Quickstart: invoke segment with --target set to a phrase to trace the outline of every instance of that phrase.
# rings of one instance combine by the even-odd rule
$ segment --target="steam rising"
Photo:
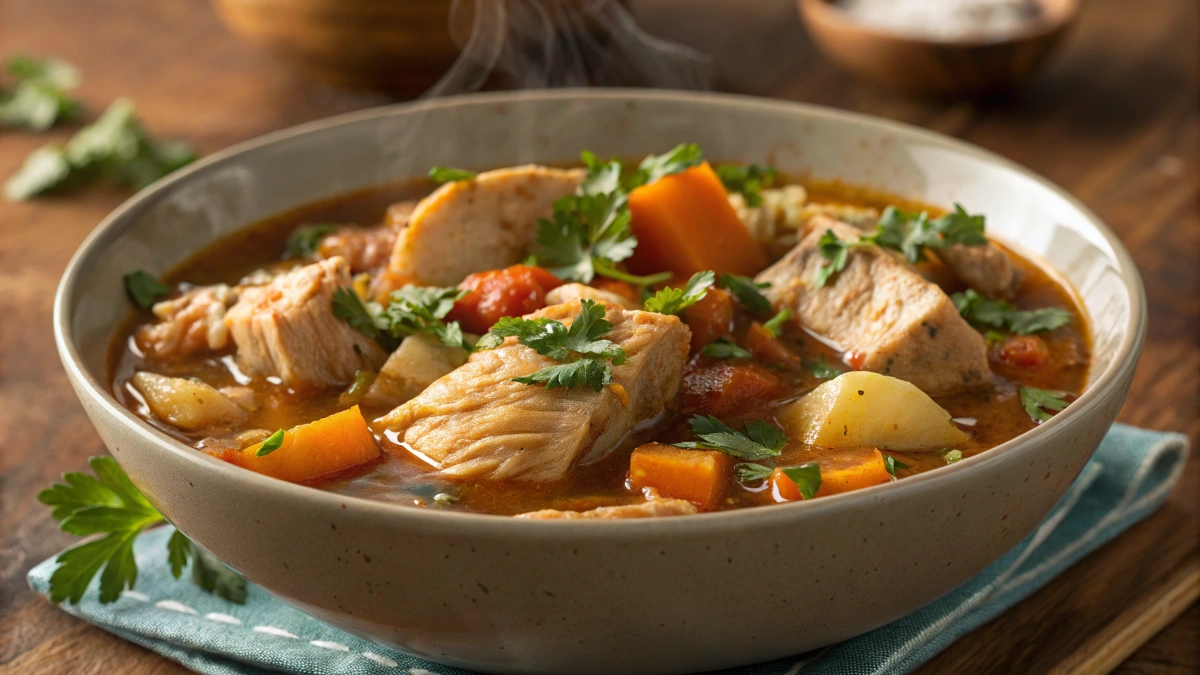
[[[424,96],[433,97],[471,92],[483,88],[492,77],[502,80],[505,86],[524,89],[596,86],[640,86],[671,89],[702,90],[711,88],[711,59],[693,49],[654,37],[641,30],[627,10],[616,0],[453,0],[448,20],[462,51],[456,62]]]

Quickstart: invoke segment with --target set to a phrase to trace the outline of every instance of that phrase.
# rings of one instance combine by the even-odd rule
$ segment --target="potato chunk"
[[[247,417],[247,412],[232,400],[208,384],[193,380],[170,377],[148,372],[138,372],[131,379],[131,384],[141,395],[153,415],[160,420],[185,431],[192,431],[236,424]]]
[[[950,414],[914,385],[893,377],[865,371],[854,371],[842,375],[821,385],[797,401],[779,410],[776,418],[793,440],[829,448],[870,447],[894,450],[937,450],[966,441],[970,437],[952,423]]]

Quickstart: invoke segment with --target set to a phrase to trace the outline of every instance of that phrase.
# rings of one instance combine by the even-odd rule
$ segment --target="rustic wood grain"
[[[1048,68],[1017,93],[980,102],[911,100],[855,83],[822,61],[801,30],[792,0],[638,0],[631,3],[643,24],[656,34],[688,42],[714,55],[718,85],[723,89],[819,103],[918,124],[971,141],[1031,167],[1075,193],[1117,231],[1130,248],[1145,278],[1150,309],[1148,343],[1120,420],[1152,428],[1181,430],[1195,443],[1200,439],[1200,116],[1200,7],[1192,0],[1086,0],[1078,24]],[[29,568],[70,543],[33,496],[65,470],[75,470],[104,449],[71,392],[53,349],[49,320],[53,291],[66,261],[87,232],[127,195],[116,190],[98,188],[24,204],[0,204],[0,673],[175,673],[183,668],[70,617],[28,590],[24,578]],[[188,138],[206,153],[277,128],[383,102],[379,96],[343,92],[316,85],[224,33],[207,3],[144,0],[7,0],[0,4],[0,58],[19,52],[61,55],[84,68],[82,96],[94,114],[119,94],[131,97],[155,133]],[[954,644],[921,669],[920,673],[1040,673],[1064,663],[1140,599],[1150,596],[1200,552],[1200,465],[1193,461],[1165,507],[1002,616]],[[1125,675],[1193,673],[1200,669],[1200,610],[1195,605],[1114,671]],[[68,136],[70,129],[40,135],[0,134],[0,176],[7,176],[38,144]]]

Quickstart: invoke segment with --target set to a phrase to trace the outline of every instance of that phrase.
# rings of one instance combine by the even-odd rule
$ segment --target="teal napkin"
[[[818,675],[910,672],[960,637],[1032,593],[1063,570],[1156,509],[1164,501],[1181,474],[1188,452],[1186,436],[1115,425],[1060,503],[1031,535],[968,583],[913,614],[864,635],[806,655],[725,671],[737,675]],[[116,602],[102,606],[97,599],[96,582],[78,605],[61,604],[63,610],[202,673],[217,675],[250,674],[270,672],[435,675],[466,673],[376,645],[333,628],[281,603],[260,589],[249,585],[246,604],[238,606],[170,577],[164,543],[170,532],[168,527],[141,535],[134,546],[140,573],[135,591],[126,591]],[[31,587],[45,595],[55,563],[51,558],[34,567],[27,576]]]

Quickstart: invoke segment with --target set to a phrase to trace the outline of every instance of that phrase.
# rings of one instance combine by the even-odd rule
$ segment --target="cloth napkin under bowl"
[[[808,675],[908,673],[934,656],[955,640],[1025,598],[1062,571],[1160,506],[1179,478],[1188,454],[1187,440],[1182,434],[1154,432],[1116,424],[1081,474],[1049,516],[1030,536],[968,583],[913,614],[864,635],[810,654],[726,671],[738,675]],[[224,601],[170,575],[165,543],[170,527],[142,534],[134,545],[139,571],[136,591],[126,591],[115,603],[100,605],[95,583],[78,605],[63,603],[60,608],[110,632],[159,653],[198,672],[216,675],[253,674],[269,672],[434,675],[467,673],[381,647],[316,621],[250,584],[244,606]],[[27,574],[31,588],[47,595],[49,578],[56,565],[52,557],[36,566]]]

